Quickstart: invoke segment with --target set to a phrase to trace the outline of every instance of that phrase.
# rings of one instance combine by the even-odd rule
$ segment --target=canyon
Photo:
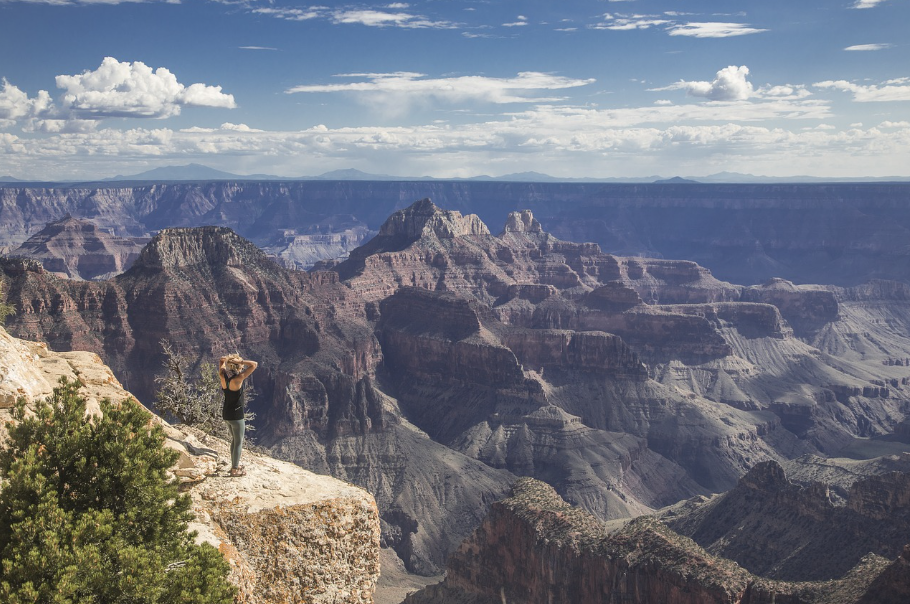
[[[155,189],[159,204],[180,186],[197,214],[170,214],[176,221],[233,216],[238,232],[222,226],[162,228],[123,274],[100,282],[62,280],[32,258],[2,258],[3,288],[17,312],[7,325],[15,335],[47,342],[51,349],[97,352],[139,400],[154,400],[154,375],[161,371],[161,339],[201,362],[235,350],[258,360],[255,438],[272,456],[365,487],[374,496],[380,515],[382,545],[413,572],[429,576],[447,567],[452,580],[492,543],[475,536],[528,489],[557,508],[559,517],[586,514],[581,527],[568,532],[609,539],[602,526],[623,523],[624,545],[596,546],[614,559],[648,560],[647,552],[674,545],[672,557],[694,551],[704,574],[689,581],[662,561],[615,567],[646,582],[622,588],[688,602],[667,593],[690,589],[747,602],[778,592],[766,567],[733,567],[734,551],[711,550],[722,535],[699,546],[675,532],[684,532],[682,510],[671,528],[651,518],[629,523],[685,500],[693,539],[701,544],[698,520],[753,483],[765,485],[769,500],[803,507],[819,489],[776,479],[775,467],[789,476],[816,475],[790,466],[797,461],[900,449],[910,406],[910,288],[890,255],[902,252],[882,242],[887,249],[845,253],[824,270],[853,267],[826,284],[812,284],[786,269],[757,284],[747,275],[742,285],[718,279],[714,270],[690,260],[605,254],[596,243],[571,243],[549,232],[551,222],[529,210],[509,211],[497,236],[481,217],[441,208],[427,198],[401,207],[383,221],[361,219],[379,234],[338,260],[319,262],[307,273],[275,263],[276,251],[262,252],[252,232],[259,228],[262,243],[282,220],[255,227],[261,210],[249,209],[261,182],[232,188],[232,198],[190,196],[200,185],[160,185]],[[898,537],[876,558],[832,565],[826,581],[851,576],[868,591],[907,564]],[[728,211],[732,221],[765,215],[755,204],[708,196],[693,207]],[[843,480],[827,489],[859,510],[858,527],[874,516],[872,502]],[[896,212],[889,228],[899,229],[901,189],[882,189],[880,212]],[[651,204],[667,211],[690,185],[669,185]],[[515,562],[515,575],[487,580],[508,589],[535,580]],[[786,252],[792,260],[819,243],[808,233]],[[533,529],[522,546],[532,557],[522,563],[548,564],[538,559]],[[857,280],[873,258],[886,268],[868,274],[893,280]],[[135,237],[147,232],[154,209],[135,219]],[[402,191],[403,184],[374,183],[376,196]],[[827,212],[824,199],[786,207]],[[208,195],[224,195],[230,183],[211,183]],[[601,560],[582,551],[579,569]],[[61,209],[77,194],[57,191]],[[777,220],[788,221],[796,210],[780,210]],[[769,470],[771,478],[756,480],[756,468]],[[889,493],[890,485],[860,492]],[[306,204],[285,204],[304,215]]]
[[[151,183],[134,186],[117,185],[28,186],[20,183],[0,183],[0,247],[15,248],[46,225],[67,215],[92,221],[100,228],[122,237],[149,237],[162,228],[212,225],[226,226],[274,254],[290,247],[287,240],[297,235],[342,233],[358,225],[375,232],[390,214],[422,198],[433,198],[438,205],[466,214],[475,213],[487,225],[501,225],[509,212],[530,209],[560,240],[597,242],[605,251],[619,255],[692,260],[711,270],[718,278],[741,284],[759,284],[775,276],[799,283],[820,283],[847,286],[860,285],[873,278],[910,282],[906,248],[902,245],[910,230],[910,183],[772,184],[730,184],[666,183],[642,184],[419,181],[218,181],[195,183]],[[338,248],[333,245],[324,253],[335,254]],[[316,252],[324,243],[308,248]]]

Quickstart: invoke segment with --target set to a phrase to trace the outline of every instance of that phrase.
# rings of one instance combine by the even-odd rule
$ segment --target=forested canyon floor
[[[547,232],[530,211],[510,214],[500,235],[493,235],[479,218],[441,209],[425,199],[393,214],[379,227],[377,236],[352,252],[347,260],[307,273],[281,267],[233,231],[220,227],[164,229],[147,245],[129,270],[110,280],[93,283],[59,279],[28,259],[4,259],[2,266],[15,315],[8,324],[17,335],[46,341],[57,350],[84,349],[97,352],[142,400],[151,400],[164,337],[190,358],[206,360],[235,349],[259,362],[256,437],[277,457],[353,482],[372,492],[381,512],[383,545],[394,550],[411,572],[433,574],[483,519],[491,503],[508,495],[517,475],[548,481],[562,497],[604,521],[646,514],[682,500],[732,490],[754,465],[813,455],[826,458],[868,443],[900,450],[906,440],[902,425],[910,406],[910,288],[904,283],[877,281],[853,287],[799,285],[780,279],[749,287],[721,281],[692,261],[605,255],[597,245],[562,241]]]

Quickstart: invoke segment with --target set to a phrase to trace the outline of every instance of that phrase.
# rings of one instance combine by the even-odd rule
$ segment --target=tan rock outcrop
[[[190,527],[198,533],[197,541],[206,541],[218,548],[231,565],[230,580],[240,588],[237,603],[250,604],[330,603],[370,604],[379,572],[379,515],[374,499],[366,491],[328,476],[316,475],[295,465],[250,452],[244,452],[245,477],[229,478],[227,461],[230,457],[227,443],[190,428],[172,426],[153,415],[166,432],[165,445],[181,453],[172,475],[192,498],[197,519]],[[54,353],[43,344],[16,339],[0,329],[0,420],[10,419],[10,408],[19,396],[32,401],[49,395],[60,377],[81,381],[90,413],[98,411],[100,399],[123,400],[131,397],[94,352]]]

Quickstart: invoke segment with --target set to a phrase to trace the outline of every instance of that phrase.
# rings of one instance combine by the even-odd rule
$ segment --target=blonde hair
[[[224,367],[230,374],[236,375],[242,372],[244,367],[244,363],[243,358],[237,353],[226,356]]]

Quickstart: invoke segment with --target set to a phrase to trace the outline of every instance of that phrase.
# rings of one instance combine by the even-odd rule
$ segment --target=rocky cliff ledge
[[[585,512],[566,503],[548,486],[532,479],[518,479],[511,498],[494,504],[486,520],[450,559],[445,581],[410,595],[403,604],[570,604],[616,603],[711,604],[822,604],[868,602],[877,589],[893,595],[892,586],[907,583],[897,575],[907,564],[903,557],[893,563],[870,555],[841,579],[820,583],[788,583],[756,577],[731,561],[711,555],[692,541],[677,534],[652,517],[640,517],[614,532]]]
[[[216,546],[232,566],[230,578],[240,589],[237,603],[248,604],[371,604],[379,570],[379,516],[373,497],[363,490],[330,477],[313,474],[295,465],[248,452],[243,453],[248,476],[230,479],[227,475],[228,444],[190,429],[171,426],[156,418],[163,426],[167,439],[165,445],[180,452],[180,457],[172,472],[193,499],[197,520],[191,527],[201,540]],[[130,396],[96,354],[87,352],[54,353],[46,345],[12,338],[0,327],[0,426],[10,417],[10,409],[20,395],[30,401],[49,395],[60,376],[81,381],[90,412],[97,412],[100,399],[122,400]]]

